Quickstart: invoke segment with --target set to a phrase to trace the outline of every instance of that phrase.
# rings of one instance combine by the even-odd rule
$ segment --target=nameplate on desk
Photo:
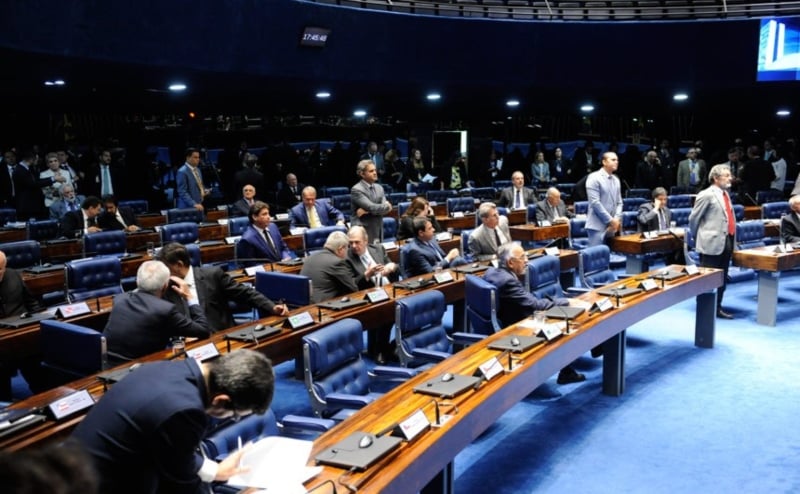
[[[503,366],[498,357],[496,356],[489,360],[479,365],[475,375],[484,379],[488,381],[498,375],[502,374],[504,370]]]
[[[311,315],[308,311],[304,312],[288,317],[283,324],[286,328],[296,329],[304,327],[315,323]]]
[[[654,280],[652,279],[644,279],[646,280],[642,280],[638,287],[645,291],[649,291],[657,288],[658,287]]]
[[[699,273],[699,269],[698,269],[697,265],[691,264],[693,265],[686,265],[684,268],[684,272],[688,275],[693,275]]]
[[[547,227],[552,226],[550,221],[546,220],[544,220],[539,222],[539,226],[542,227]]]
[[[451,275],[453,274],[448,271],[442,271],[444,272],[435,273],[433,277],[436,282],[436,283],[441,284],[453,281],[453,276]]]
[[[249,276],[255,276],[256,273],[261,272],[265,272],[265,270],[264,265],[255,265],[257,266],[246,267],[245,269],[245,273]]]
[[[226,211],[228,210],[228,206],[226,205],[218,205],[216,209],[219,211]]]
[[[63,318],[68,318],[81,315],[90,313],[91,311],[86,302],[81,302],[73,304],[59,306],[56,311],[57,316]]]
[[[214,343],[208,343],[199,347],[188,350],[186,350],[186,355],[191,358],[199,362],[203,362],[214,358],[220,355]]]
[[[430,426],[430,422],[421,409],[419,409],[406,419],[398,424],[392,431],[392,436],[401,437],[407,441],[411,441],[421,433],[427,430]]]
[[[549,342],[554,340],[561,336],[562,336],[562,330],[560,325],[554,324],[544,324],[540,329],[540,330],[536,335],[542,337]]]
[[[775,246],[774,252],[779,253],[789,253],[794,251],[793,247],[789,244],[779,244]]]
[[[305,233],[305,231],[309,228],[305,227],[290,227],[289,231],[291,235],[301,235]]]
[[[217,223],[220,225],[228,225],[229,220],[227,219],[229,218],[221,218],[217,220]]]
[[[161,225],[158,225],[154,226],[154,228],[156,233],[160,233],[161,229]]]
[[[87,390],[81,390],[59,399],[47,405],[47,409],[56,421],[64,418],[86,409],[94,405],[94,400]]]
[[[285,220],[289,220],[289,214],[287,213],[280,213],[275,215],[276,220],[282,221]]]
[[[653,239],[658,237],[660,232],[656,231],[646,231],[642,233],[643,238],[648,239]]]
[[[610,299],[607,297],[602,299],[597,300],[592,306],[591,311],[601,312],[605,312],[613,308],[613,305]]]
[[[240,234],[239,236],[229,236],[224,239],[226,245],[232,245],[239,241],[241,238]]]
[[[367,300],[371,303],[375,303],[384,301],[389,299],[389,297],[385,290],[381,289],[370,291],[365,294],[365,300]]]
[[[544,249],[545,254],[547,255],[554,256],[558,257],[560,254],[559,248],[557,247],[549,247]]]
[[[278,265],[285,266],[295,266],[302,265],[304,262],[304,258],[300,257],[296,258],[282,260],[277,262]]]
[[[394,250],[398,248],[397,242],[393,241],[386,241],[388,242],[383,242],[382,245],[383,246],[385,250]]]
[[[458,211],[451,213],[452,218],[460,218],[464,217],[464,212]]]
[[[448,232],[441,232],[437,234],[436,235],[436,240],[439,242],[448,241],[452,239],[453,237],[452,233]]]

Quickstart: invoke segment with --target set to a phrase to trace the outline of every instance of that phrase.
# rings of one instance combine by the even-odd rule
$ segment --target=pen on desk
[[[242,440],[241,436],[237,436],[238,451],[241,451],[242,449]],[[239,464],[239,468],[243,467],[242,466],[242,458],[240,455]]]

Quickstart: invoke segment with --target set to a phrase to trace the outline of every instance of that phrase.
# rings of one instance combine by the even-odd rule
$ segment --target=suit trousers
[[[723,283],[717,290],[717,308],[720,309],[727,282],[728,275],[728,271],[732,255],[734,242],[734,235],[727,235],[724,249],[721,254],[715,255],[700,254],[700,265],[703,267],[708,267],[722,269],[724,276]]]

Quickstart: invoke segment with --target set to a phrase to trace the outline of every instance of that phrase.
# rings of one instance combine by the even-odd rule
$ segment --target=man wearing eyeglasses
[[[90,455],[100,479],[100,492],[141,494],[145,493],[168,492],[177,494],[198,492],[202,482],[223,481],[242,471],[239,460],[246,448],[235,452],[219,463],[203,457],[199,452],[199,446],[209,426],[209,417],[220,419],[233,419],[253,413],[262,414],[268,409],[274,394],[274,373],[269,359],[257,352],[241,349],[202,364],[192,359],[153,362],[143,365],[112,386],[81,422],[72,435]]]

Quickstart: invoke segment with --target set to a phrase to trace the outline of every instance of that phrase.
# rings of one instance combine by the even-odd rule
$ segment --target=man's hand
[[[368,214],[368,213],[365,209],[361,208],[359,208],[356,210],[356,214],[358,218],[362,217],[364,215]]]
[[[96,226],[91,226],[87,228],[87,232],[90,233],[94,233],[102,231],[102,229]]]
[[[173,275],[174,276],[170,276],[170,280],[175,284],[171,286],[171,289],[177,293],[183,298],[187,301],[191,296],[191,291],[187,283],[181,278]]]
[[[129,225],[125,230],[129,232],[134,232],[140,230],[140,227],[139,227],[135,225]]]
[[[243,454],[250,448],[251,443],[249,443],[239,450],[232,453],[218,464],[218,469],[214,480],[220,482],[226,481],[235,475],[249,471],[249,467],[244,467],[240,465]]]
[[[398,267],[397,263],[391,262],[383,266],[382,275],[387,276],[397,271]]]
[[[612,218],[608,225],[607,230],[615,232],[619,231],[621,224],[620,220],[617,218]]]
[[[204,211],[204,208],[202,204],[198,203],[195,203],[193,207],[198,210],[200,211]]]
[[[456,248],[452,248],[448,253],[446,257],[447,261],[450,262],[459,256],[460,254],[459,250]]]
[[[289,315],[289,311],[288,307],[284,304],[276,304],[273,308],[273,313],[277,315],[284,316],[285,316]]]

